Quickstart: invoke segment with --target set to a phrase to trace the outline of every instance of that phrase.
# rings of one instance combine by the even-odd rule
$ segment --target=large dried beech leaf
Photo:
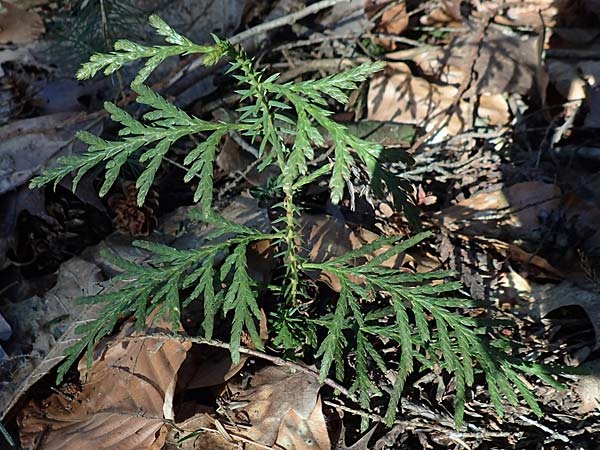
[[[135,335],[132,325],[127,325],[116,339],[107,343],[99,358],[95,360],[83,389],[72,402],[65,403],[60,394],[54,394],[40,405],[33,400],[23,410],[19,421],[22,446],[28,448],[50,450],[69,448],[84,450],[108,449],[113,450],[146,450],[156,441],[158,433],[164,425],[164,419],[174,419],[172,405],[178,370],[185,358],[191,343],[175,339],[149,338]],[[119,338],[129,336],[127,340]]]

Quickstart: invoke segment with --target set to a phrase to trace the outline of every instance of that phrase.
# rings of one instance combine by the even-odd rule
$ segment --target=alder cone
[[[158,193],[151,188],[144,203],[141,207],[137,205],[137,195],[138,191],[134,182],[126,182],[123,186],[123,192],[112,195],[108,200],[108,204],[114,215],[112,222],[116,229],[122,232],[130,234],[133,236],[148,236],[156,227],[158,222],[157,215],[159,206]]]

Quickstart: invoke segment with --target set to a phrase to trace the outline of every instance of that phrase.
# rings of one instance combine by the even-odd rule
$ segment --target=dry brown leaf
[[[490,126],[496,126],[507,125],[510,120],[509,106],[503,95],[499,94],[482,94],[479,98],[477,110],[477,117],[484,119]]]
[[[491,246],[502,255],[508,258],[512,261],[523,263],[541,270],[546,277],[553,277],[559,280],[564,279],[564,274],[551,265],[546,259],[534,254],[527,252],[516,245],[508,243],[495,239],[487,238],[483,238],[483,241]]]
[[[331,446],[326,425],[323,414],[321,401],[319,397],[311,413],[308,417],[301,416],[295,409],[291,409],[285,416],[282,421],[277,437],[276,444],[287,450],[329,450]]]
[[[316,379],[306,374],[294,371],[286,367],[269,366],[254,374],[249,389],[237,391],[237,400],[250,402],[245,410],[248,414],[252,427],[244,434],[251,440],[265,445],[272,446],[276,443],[280,445],[280,438],[287,446],[292,442],[304,442],[304,447],[284,446],[287,450],[302,449],[329,449],[330,445],[324,418],[320,406],[319,393],[320,385]],[[312,439],[312,446],[308,446],[306,439]]]
[[[409,18],[405,1],[397,2],[390,0],[383,1],[371,0],[366,0],[365,9],[369,17],[373,17],[383,12],[376,22],[374,30],[380,33],[394,35],[400,35],[406,30],[409,24]],[[395,43],[391,40],[383,38],[374,40],[378,44],[391,49],[395,47]]]
[[[42,19],[36,12],[28,11],[17,6],[9,2],[1,2],[4,10],[0,15],[0,44],[9,44],[20,45],[27,44],[35,40],[41,34],[45,31]]]
[[[127,324],[117,338],[107,343],[94,362],[86,384],[73,401],[68,401],[60,394],[54,394],[40,404],[32,400],[24,409],[19,418],[20,436],[23,447],[44,450],[57,450],[68,448],[83,450],[146,450],[159,438],[165,440],[161,428],[165,426],[164,419],[172,420],[174,416],[172,405],[178,370],[192,344],[175,339],[145,338],[134,333],[132,324]],[[119,339],[128,336],[127,340]]]
[[[497,16],[494,20],[498,23],[514,26],[520,26],[538,28],[542,26],[550,28],[554,27],[559,13],[570,0],[504,0],[504,16]]]
[[[446,209],[440,213],[444,226],[453,231],[459,230],[463,233],[471,235],[482,235],[486,237],[498,237],[502,234],[514,237],[524,237],[540,227],[539,219],[541,215],[558,209],[560,202],[560,190],[556,185],[535,181],[516,184],[506,188],[490,192],[481,192]]]
[[[382,15],[375,29],[380,32],[390,34],[400,35],[405,31],[409,23],[409,19],[405,2],[401,1],[391,7],[386,9]],[[387,8],[387,5],[383,6]]]
[[[450,27],[459,27],[462,23],[462,17],[460,11],[461,0],[442,0],[441,4],[435,7],[426,14],[420,18],[420,22],[424,25],[444,25]]]
[[[534,36],[524,39],[493,30],[486,32],[481,46],[475,32],[454,38],[445,48],[431,48],[413,58],[424,73],[436,78],[445,83],[459,83],[466,77],[471,69],[477,74],[477,78],[471,84],[471,88],[465,93],[466,97],[476,94],[486,93],[491,94],[518,93],[524,95],[530,92],[536,81],[537,74],[542,69],[541,53],[542,35]],[[477,49],[478,55],[474,67],[467,67],[465,62]]]
[[[458,88],[454,86],[445,86],[433,84],[426,80],[412,75],[409,66],[403,63],[394,63],[394,72],[373,77],[370,83],[368,95],[368,120],[401,122],[423,126],[423,124],[433,126],[441,117],[446,115],[458,92]],[[448,119],[447,133],[454,135],[471,127],[473,118],[472,106],[468,103],[460,100],[456,112]]]
[[[592,374],[579,376],[577,381],[574,386],[574,390],[577,394],[581,402],[577,412],[581,414],[587,414],[600,409],[600,360],[596,360],[583,365],[592,372]]]

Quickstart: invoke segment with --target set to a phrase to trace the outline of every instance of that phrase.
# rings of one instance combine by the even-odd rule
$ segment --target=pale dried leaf
[[[277,437],[276,444],[286,450],[329,450],[331,446],[325,421],[322,410],[321,401],[319,397],[311,413],[308,417],[304,417],[298,413],[295,409],[291,409],[285,416],[282,421]]]
[[[600,410],[600,360],[596,360],[583,365],[592,372],[590,375],[583,375],[579,376],[577,381],[574,386],[574,391],[578,396],[581,402],[577,412],[581,414],[586,414]]]
[[[33,41],[45,31],[42,19],[36,12],[28,11],[9,2],[1,2],[4,10],[0,15],[0,44],[7,44],[20,45],[27,44]]]
[[[293,415],[312,422],[322,419],[322,413],[320,417],[313,417],[315,408],[319,405],[318,394],[321,386],[315,378],[303,373],[296,372],[286,367],[268,366],[255,374],[248,389],[238,391],[236,399],[240,401],[248,401],[249,403],[245,410],[248,414],[252,427],[244,434],[250,439],[261,444],[273,446],[276,442],[279,432],[286,416],[293,411]],[[311,426],[318,431],[318,427],[314,422]]]
[[[432,126],[443,117],[445,118],[459,90],[454,86],[445,86],[433,84],[426,80],[412,75],[408,66],[403,63],[394,63],[394,73],[376,76],[371,79],[368,96],[368,120],[399,122],[424,126]],[[452,135],[471,128],[473,117],[472,106],[467,102],[460,100],[455,112],[451,116],[446,127],[447,133]]]
[[[509,106],[503,95],[499,94],[482,94],[479,98],[477,110],[477,117],[485,120],[488,125],[495,126],[509,125],[510,117]]]
[[[530,0],[526,1],[520,0],[505,0],[504,5],[504,16],[498,16],[494,19],[499,23],[514,26],[519,26],[539,28],[543,26],[550,28],[555,26],[559,13],[570,0]]]
[[[476,33],[470,33],[454,38],[444,49],[438,48],[429,49],[415,57],[415,61],[425,74],[435,77],[446,83],[459,83],[470,75],[471,70],[478,75],[465,94],[466,97],[482,93],[493,94],[512,93],[527,94],[535,84],[537,72],[543,70],[541,56],[542,34],[525,38],[492,30],[486,33],[481,44]],[[478,55],[473,67],[468,67],[466,63],[476,50]]]

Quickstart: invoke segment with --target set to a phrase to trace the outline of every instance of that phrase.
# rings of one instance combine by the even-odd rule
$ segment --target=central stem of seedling
[[[288,284],[285,293],[293,306],[297,306],[297,301],[299,281],[299,265],[296,239],[293,195],[292,188],[285,189],[285,197],[283,203],[285,211],[285,221],[284,240],[286,247],[285,260],[286,258],[286,272]]]

